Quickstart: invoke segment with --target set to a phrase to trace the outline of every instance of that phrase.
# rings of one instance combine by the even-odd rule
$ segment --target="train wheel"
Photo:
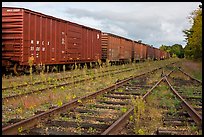
[[[51,72],[58,72],[58,70],[57,66],[52,66]]]
[[[33,68],[35,67],[32,67],[32,71],[30,69],[30,67],[26,66],[28,67],[24,67],[24,73],[26,74],[30,74],[30,72],[30,70],[32,74],[33,73],[35,69]]]
[[[21,74],[20,67],[18,63],[15,63],[13,69],[15,75],[20,75]]]

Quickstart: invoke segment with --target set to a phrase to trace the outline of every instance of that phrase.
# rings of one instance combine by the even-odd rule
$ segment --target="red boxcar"
[[[133,41],[129,39],[125,38],[119,38],[121,39],[120,50],[119,59],[123,61],[131,61],[132,57],[132,51]]]
[[[165,51],[161,50],[160,53],[160,58],[163,60],[165,57]]]
[[[107,33],[102,33],[102,44],[101,42],[102,48],[102,59],[106,60],[107,58],[110,61],[119,61],[124,60],[122,61],[127,61],[131,60],[132,56],[132,47],[133,43],[132,40],[127,39],[113,34]]]
[[[153,60],[154,58],[154,54],[155,56],[154,51],[154,47],[146,44],[147,48],[147,59],[149,59]]]
[[[138,41],[134,41],[133,46],[133,53],[134,51],[133,56],[134,60],[136,61],[140,60],[142,52],[141,51],[142,48],[141,43],[136,42]]]
[[[155,55],[154,56],[155,61],[156,60],[160,60],[160,49],[156,48],[154,48]]]
[[[164,59],[166,59],[170,58],[170,53],[169,53],[165,51],[164,54]]]
[[[146,58],[146,56],[147,46],[143,44],[136,41],[134,41],[133,45],[133,49],[134,53],[133,56],[135,61],[141,60],[145,60]]]
[[[146,60],[147,58],[147,46],[145,44],[141,44],[141,53],[142,51],[141,58],[142,60]]]
[[[91,28],[54,17],[22,8],[18,8],[2,7],[2,61],[2,66],[7,65],[18,64],[21,66],[28,66],[28,62],[29,58],[34,60],[34,64],[44,64],[48,65],[61,64],[68,64],[76,62],[94,62],[101,58],[101,31],[96,29]]]

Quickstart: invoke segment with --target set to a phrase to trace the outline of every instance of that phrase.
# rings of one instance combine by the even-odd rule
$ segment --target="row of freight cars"
[[[103,32],[102,35],[101,41],[102,51],[102,59],[107,59],[111,61],[129,61],[127,60],[136,61],[143,60],[143,61],[147,59],[155,60],[159,60],[169,58],[169,53],[166,52],[152,46],[139,42],[119,36],[112,34]]]
[[[108,60],[112,62],[122,62],[139,60],[154,59],[162,59],[169,58],[169,54],[151,46],[119,36],[113,34],[101,32],[102,31],[82,25],[81,25],[61,19],[50,16],[37,12],[22,8],[6,7],[2,7],[2,68],[6,70],[12,70],[16,73],[21,70],[29,70],[30,65],[37,66],[38,64],[42,64],[52,66],[68,64],[79,63],[96,62],[99,60],[105,61]],[[30,61],[34,64],[29,64]]]

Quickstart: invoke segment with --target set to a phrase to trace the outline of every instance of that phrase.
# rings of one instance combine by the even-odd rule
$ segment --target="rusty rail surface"
[[[176,96],[178,98],[182,101],[182,105],[181,103],[182,106],[192,118],[197,124],[198,125],[202,127],[202,116],[200,115],[199,114],[196,110],[185,101],[178,93],[172,86],[168,80],[166,76],[165,79],[165,80],[168,84],[173,92]]]
[[[191,79],[196,81],[202,84],[202,81],[198,80],[199,79],[194,78],[179,68],[177,69],[182,72],[184,74],[191,78]]]
[[[132,115],[134,111],[134,107],[131,107],[129,110],[116,121],[107,129],[100,135],[105,135],[112,134],[110,135],[114,134],[117,134],[119,129],[126,124],[127,120],[128,120],[130,115]],[[162,81],[164,77],[162,78],[148,91],[142,98],[144,100],[157,85]]]
[[[29,118],[13,124],[6,127],[2,128],[2,134],[5,135],[13,135],[18,134],[18,130],[19,128],[23,130],[25,130],[35,126],[38,123],[46,120],[57,114],[61,113],[70,109],[81,104],[80,103],[78,100],[79,100],[83,102],[91,98],[93,98],[101,94],[105,93],[109,91],[120,87],[127,83],[129,81],[133,79],[147,74],[155,71],[171,64],[175,64],[177,62],[172,62],[174,63],[170,63],[162,67],[157,68],[147,72],[140,74],[141,75],[132,76],[114,84],[111,86],[104,89],[98,91],[77,99],[75,99],[69,102],[64,104],[60,107],[54,108],[42,113],[36,115]],[[170,71],[169,75],[171,73]]]
[[[54,86],[47,87],[42,89],[32,91],[20,94],[9,96],[2,98],[2,102],[6,101],[4,100],[8,101],[8,100],[16,98],[25,96],[36,93],[39,93],[46,90],[52,89],[54,88],[63,86],[68,85],[75,84],[86,81],[87,80],[95,79],[95,78],[99,77],[103,77],[108,75],[110,74],[105,74],[103,75],[91,78],[84,79],[76,81],[65,83]],[[129,71],[133,70],[134,69],[130,69],[128,70],[124,70],[113,73],[116,74]]]
[[[19,122],[13,124],[6,127],[2,128],[2,134],[4,135],[8,134],[9,135],[18,134],[18,130],[19,128],[25,130],[30,128],[36,125],[41,121],[41,122],[47,120],[45,119],[49,119],[50,117],[68,110],[74,107],[79,105],[81,103],[77,100],[81,100],[83,102],[91,98],[97,97],[96,96],[107,92],[108,91],[118,88],[125,84],[129,81],[133,79],[147,74],[155,71],[162,68],[162,67],[155,69],[141,74],[136,76],[131,76],[131,77],[121,81],[109,87],[98,91],[77,99],[75,99],[65,104],[60,107],[54,108],[45,112],[39,114],[31,117],[25,120],[23,120]]]
[[[10,89],[15,88],[24,87],[28,85],[28,84],[33,86],[34,85],[40,84],[43,83],[49,82],[49,80],[42,80],[44,81],[40,81],[33,83],[28,83],[15,86],[5,87],[1,89],[3,90],[1,91]],[[59,78],[57,78],[56,81],[67,79],[71,78],[75,78],[81,76],[81,74],[77,75],[72,77],[70,76]],[[107,72],[117,71],[117,69],[112,70],[108,71],[109,70],[105,71],[100,72],[102,73]],[[126,69],[121,71],[127,71],[125,70],[130,71],[134,69],[132,69]]]
[[[125,125],[126,125],[127,121],[128,120],[130,115],[132,115],[134,111],[134,107],[131,107],[129,110],[116,121],[107,129],[100,135],[110,135],[117,134],[120,129]],[[165,76],[163,77],[149,90],[142,98],[144,101],[148,95],[152,92],[152,90],[158,86],[164,78]],[[165,75],[168,76],[175,70],[175,69],[172,70],[172,71]]]

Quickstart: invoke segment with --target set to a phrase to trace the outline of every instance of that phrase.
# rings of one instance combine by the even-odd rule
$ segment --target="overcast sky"
[[[2,7],[17,7],[26,8],[35,11],[39,12],[59,18],[74,22],[94,28],[99,29],[104,32],[108,32],[135,40],[140,40],[144,43],[152,45],[155,47],[160,47],[162,44],[170,46],[174,44],[180,44],[184,46],[187,44],[184,42],[185,38],[182,30],[188,29],[193,25],[189,23],[188,17],[192,11],[196,10],[201,2],[2,2]]]

